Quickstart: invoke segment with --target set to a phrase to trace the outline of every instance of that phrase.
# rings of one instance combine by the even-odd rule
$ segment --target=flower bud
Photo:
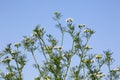
[[[19,43],[14,44],[15,47],[20,47],[22,45]]]

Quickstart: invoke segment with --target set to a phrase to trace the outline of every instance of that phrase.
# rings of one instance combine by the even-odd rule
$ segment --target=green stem
[[[62,35],[61,46],[63,46],[64,36],[64,32],[62,30]]]
[[[78,71],[77,69],[78,73],[77,76],[79,76],[80,72],[81,64],[81,60],[78,67]],[[79,54],[79,51],[78,52]]]
[[[67,69],[63,80],[66,80],[66,78],[68,74],[69,69],[71,61],[71,57],[68,63],[69,64],[65,66],[67,66]],[[71,51],[73,54],[74,44],[74,40],[72,43],[72,51]]]
[[[83,73],[84,79],[85,80],[86,80],[86,75],[85,71],[84,60],[83,62],[84,56],[85,56],[87,52],[86,53],[85,48],[82,49],[80,49],[82,53],[82,54],[83,55],[79,56],[81,60],[82,64]],[[88,37],[87,40],[84,46],[85,47],[87,46],[89,39]]]
[[[47,58],[44,51],[44,48],[43,49],[42,42],[43,42],[44,46],[46,47],[46,45],[43,39],[39,38],[39,42],[43,53],[43,55],[45,59],[48,62],[48,60]],[[43,41],[41,42],[41,41]]]
[[[21,71],[19,67],[17,57],[18,59],[18,53],[16,58],[15,56],[15,60],[17,67],[18,73],[19,71],[20,80],[22,80],[22,78]],[[18,52],[18,47],[17,50]]]
[[[100,62],[98,58],[98,71],[100,71]]]
[[[22,80],[22,78],[21,71],[20,71],[17,59],[14,61],[16,62],[18,73],[19,71],[20,80]]]
[[[67,66],[67,69],[63,80],[67,80],[66,79],[68,72],[70,65],[70,60],[66,66]]]
[[[86,80],[85,68],[83,58],[84,60],[85,53],[85,49],[82,50],[81,48],[81,52],[82,52],[81,56],[79,56],[81,61],[80,60],[80,65],[79,66],[83,65],[82,66],[83,73],[84,79],[85,80]],[[85,45],[86,46],[88,42],[88,40]]]
[[[33,52],[34,51],[31,51],[33,58],[35,62],[37,68],[40,74],[42,75],[42,73],[41,73],[39,65]]]
[[[18,53],[17,56],[11,54],[12,58],[13,56],[17,67],[17,69],[19,74],[20,80],[22,80],[22,78],[21,71],[20,71],[17,58],[18,58]],[[17,51],[20,51],[18,49],[17,47]]]
[[[8,64],[8,68],[10,69],[10,73],[12,73],[13,72],[11,67],[9,63]],[[12,80],[12,77],[10,77],[10,80]]]
[[[110,80],[112,80],[112,77],[111,70],[109,62],[108,65],[107,63],[110,75]]]
[[[46,45],[43,39],[39,37],[39,39],[38,37],[39,41],[43,54],[44,57],[48,64],[48,62],[49,62],[45,54],[45,53],[44,49],[42,45],[43,45],[46,47]],[[54,74],[56,74],[57,73],[53,68]],[[42,41],[42,42],[41,43],[41,41]],[[44,44],[42,44],[42,43],[43,43]],[[45,64],[45,66],[46,66],[46,65]]]
[[[86,76],[85,69],[84,62],[82,62],[82,66],[83,70],[84,80],[86,80]],[[83,60],[82,59],[82,61],[83,61]]]
[[[64,35],[64,31],[62,27],[60,22],[59,21],[58,19],[57,22],[60,30],[62,34],[61,45],[62,47],[63,45]]]

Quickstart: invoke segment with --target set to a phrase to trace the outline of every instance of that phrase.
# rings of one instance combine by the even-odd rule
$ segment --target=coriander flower
[[[85,63],[89,64],[94,62],[94,60],[87,59],[86,61],[85,59]]]
[[[105,76],[106,75],[100,72],[97,72],[99,73],[95,75],[100,78]]]
[[[13,54],[17,54],[17,51],[12,51],[11,53]]]
[[[89,32],[89,29],[85,29],[84,32],[85,33]]]
[[[90,50],[88,49],[92,49],[92,47],[90,46],[85,46],[85,49]]]
[[[115,68],[111,70],[113,72],[120,71],[120,68]]]
[[[62,50],[62,46],[55,46],[54,49],[57,49]]]
[[[95,33],[94,30],[92,30],[88,28],[83,31],[85,33],[90,33],[90,35],[94,34]]]
[[[37,34],[38,33],[34,32],[30,35],[33,36],[37,36]]]
[[[79,23],[78,28],[82,29],[81,28],[85,27],[85,24],[80,24]]]
[[[50,80],[50,78],[46,78],[46,80]]]
[[[8,63],[13,59],[15,58],[6,58],[0,61],[1,62]]]
[[[15,47],[20,47],[22,45],[19,43],[14,44]]]
[[[95,56],[97,60],[98,59],[103,58],[101,57],[103,56],[99,54]]]
[[[73,19],[72,18],[68,18],[67,17],[66,22],[70,23],[68,22],[73,22]]]
[[[51,46],[47,46],[43,49],[48,50],[52,50],[52,47]]]
[[[10,73],[6,73],[7,78],[8,77],[10,77],[14,76],[14,73],[13,72],[8,72]]]

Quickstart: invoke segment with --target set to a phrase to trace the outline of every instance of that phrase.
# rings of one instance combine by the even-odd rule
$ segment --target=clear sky
[[[120,65],[119,60],[120,62],[120,35],[120,9],[120,0],[0,0],[0,50],[1,50],[9,43],[14,43],[22,40],[22,37],[25,35],[30,35],[35,26],[39,24],[40,25],[41,25],[45,28],[48,33],[52,33],[56,35],[56,37],[60,35],[55,33],[57,33],[57,32],[54,25],[55,25],[55,23],[52,18],[55,11],[58,11],[62,13],[64,22],[66,18],[70,18],[69,17],[74,19],[74,23],[78,24],[81,23],[86,24],[86,26],[91,28],[91,29],[95,30],[96,33],[92,37],[89,44],[92,46],[93,46],[93,51],[96,53],[101,53],[104,51],[102,50],[110,49],[113,53],[114,51],[113,57],[114,57],[116,61],[115,66]],[[33,71],[27,70],[25,77],[25,80],[33,80],[31,76],[35,74],[34,73],[29,76],[26,76]]]

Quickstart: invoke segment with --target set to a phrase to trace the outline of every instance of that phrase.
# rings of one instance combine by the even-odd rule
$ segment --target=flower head
[[[62,46],[55,46],[54,49],[62,50]]]
[[[85,33],[89,33],[91,35],[95,33],[94,30],[92,30],[88,28],[83,31]]]
[[[96,59],[101,59],[102,57],[102,55],[98,54],[94,57],[96,57]]]
[[[72,18],[68,18],[67,17],[66,22],[70,23],[68,22],[73,22],[73,19]]]
[[[100,78],[105,76],[105,74],[101,73],[96,75],[96,76]]]
[[[85,33],[89,32],[89,30],[87,29],[85,29],[84,32]]]
[[[95,62],[93,60],[88,59],[84,61],[86,62],[85,63],[89,64]]]
[[[92,49],[92,47],[87,45],[86,47],[85,45],[85,49],[90,50],[88,49]]]
[[[13,45],[18,48],[19,47],[22,45],[20,43],[17,43]]]
[[[85,24],[80,24],[79,23],[78,28],[82,29],[81,28],[85,27]]]
[[[45,50],[52,50],[52,47],[51,46],[47,46],[46,45]]]
[[[15,51],[10,52],[13,54],[17,54],[19,52]]]
[[[10,77],[14,76],[14,73],[13,72],[9,72],[8,74],[7,72],[5,76]]]
[[[115,68],[111,70],[113,72],[120,71],[120,68]]]
[[[7,63],[8,63],[13,59],[15,58],[6,58],[0,61],[0,62]]]

